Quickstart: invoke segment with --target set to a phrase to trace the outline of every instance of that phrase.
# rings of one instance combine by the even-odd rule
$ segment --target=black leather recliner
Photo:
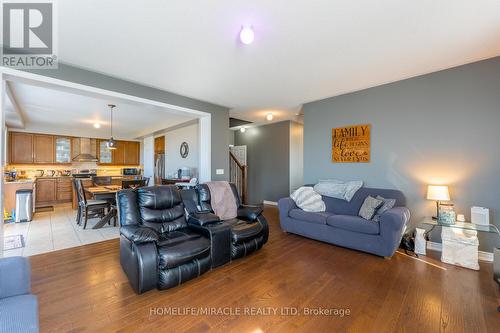
[[[197,185],[195,189],[182,190],[181,195],[188,214],[188,224],[193,228],[205,234],[206,236],[211,238],[212,256],[212,267],[217,267],[231,260],[243,257],[259,249],[268,241],[269,229],[267,221],[262,214],[263,210],[262,206],[251,206],[242,204],[235,185],[231,183],[230,184],[237,206],[237,218],[222,221],[215,215],[210,203],[211,200],[210,191],[206,184]],[[228,236],[226,237],[222,232],[227,229]]]
[[[117,193],[117,203],[120,226],[120,263],[133,288],[138,294],[154,288],[165,289],[173,287],[201,275],[211,268],[211,255],[210,240],[201,233],[188,226],[186,221],[184,208],[179,191],[175,186],[165,185],[123,190]]]

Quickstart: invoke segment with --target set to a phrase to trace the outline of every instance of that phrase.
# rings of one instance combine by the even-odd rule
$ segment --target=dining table
[[[97,229],[101,228],[109,222],[113,218],[117,216],[116,201],[116,193],[122,189],[122,187],[118,185],[102,185],[100,186],[88,187],[84,189],[96,200],[104,200],[110,202],[111,207],[104,217],[99,221],[95,224],[92,229]]]

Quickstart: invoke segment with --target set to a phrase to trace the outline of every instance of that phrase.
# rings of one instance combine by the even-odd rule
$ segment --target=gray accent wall
[[[225,107],[198,100],[121,79],[95,72],[60,63],[59,68],[52,70],[31,70],[30,72],[41,75],[85,85],[108,90],[147,99],[206,112],[211,114],[211,164],[212,180],[227,180],[229,172],[229,154],[228,149],[229,127],[229,109]],[[224,175],[216,175],[215,169],[225,169]]]
[[[304,104],[304,182],[313,183],[321,178],[362,179],[369,187],[393,188],[401,190],[406,196],[414,224],[424,216],[435,214],[435,203],[425,199],[426,184],[447,184],[457,212],[465,214],[470,219],[470,207],[476,205],[490,208],[490,221],[500,225],[500,56],[491,59],[335,97]],[[331,128],[358,124],[371,124],[371,163],[349,163],[343,164],[331,162]],[[500,246],[499,236],[492,234],[480,234],[480,250],[491,252],[494,246]],[[440,241],[440,231],[436,230],[431,240]]]
[[[290,172],[289,167],[290,121],[284,121],[258,127],[248,128],[244,134],[237,130],[234,134],[235,138],[234,141],[236,146],[243,145],[247,145],[248,185],[248,203],[262,203],[263,200],[272,201],[277,201],[281,198],[289,195],[289,184]]]

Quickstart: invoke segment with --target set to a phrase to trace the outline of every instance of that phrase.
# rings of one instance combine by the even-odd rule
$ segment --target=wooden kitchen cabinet
[[[55,137],[54,141],[55,149],[55,162],[58,163],[66,164],[70,164],[72,159],[72,141],[70,137]]]
[[[140,143],[133,141],[117,141],[117,148],[113,150],[109,150],[106,145],[106,140],[98,140],[98,158],[99,164],[120,165],[140,165]]]
[[[51,164],[55,162],[55,149],[54,136],[48,135],[35,134],[33,137],[33,155],[34,163],[45,164]]]
[[[107,143],[106,145],[107,140],[103,140],[99,139],[98,142],[98,148],[97,153],[98,163],[101,164],[113,164],[113,157],[112,150],[107,149]]]
[[[9,132],[9,156],[11,164],[71,164],[73,159],[80,154],[80,144],[82,139],[75,137],[41,134],[18,132]],[[140,163],[140,142],[134,141],[117,141],[117,149],[113,150],[109,150],[106,145],[107,139],[100,139],[90,138],[90,154],[97,157],[99,165],[123,165],[138,166]]]
[[[10,214],[14,208],[15,210],[16,204],[16,191],[24,189],[33,189],[33,182],[4,182],[4,193],[3,198],[4,196],[3,208]]]
[[[124,164],[127,165],[139,165],[140,163],[140,144],[139,142],[131,141],[127,141],[125,142],[124,143]]]
[[[165,136],[160,136],[162,137],[156,137],[154,140],[154,153],[157,154],[163,154],[165,151]]]
[[[73,194],[72,183],[72,177],[56,177],[54,178],[37,178],[36,183],[36,206],[67,202],[71,202]]]
[[[56,186],[58,181],[54,178],[40,179],[39,177],[36,181],[36,205],[55,202],[57,199],[56,194],[57,188]]]
[[[112,164],[117,165],[123,165],[125,160],[125,154],[126,142],[124,141],[117,141],[117,148],[113,150],[112,151]]]
[[[10,140],[10,155],[10,163],[15,164],[33,164],[33,134],[16,132],[11,132],[9,136]]]
[[[61,178],[57,178],[57,193],[56,197],[58,202],[68,202],[72,200],[72,178],[68,177],[59,177]]]

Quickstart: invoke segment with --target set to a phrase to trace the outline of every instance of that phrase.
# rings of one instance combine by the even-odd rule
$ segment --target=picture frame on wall
[[[360,125],[356,125],[336,128],[332,128],[332,163],[366,163],[370,162],[371,156],[371,124],[362,124]]]

